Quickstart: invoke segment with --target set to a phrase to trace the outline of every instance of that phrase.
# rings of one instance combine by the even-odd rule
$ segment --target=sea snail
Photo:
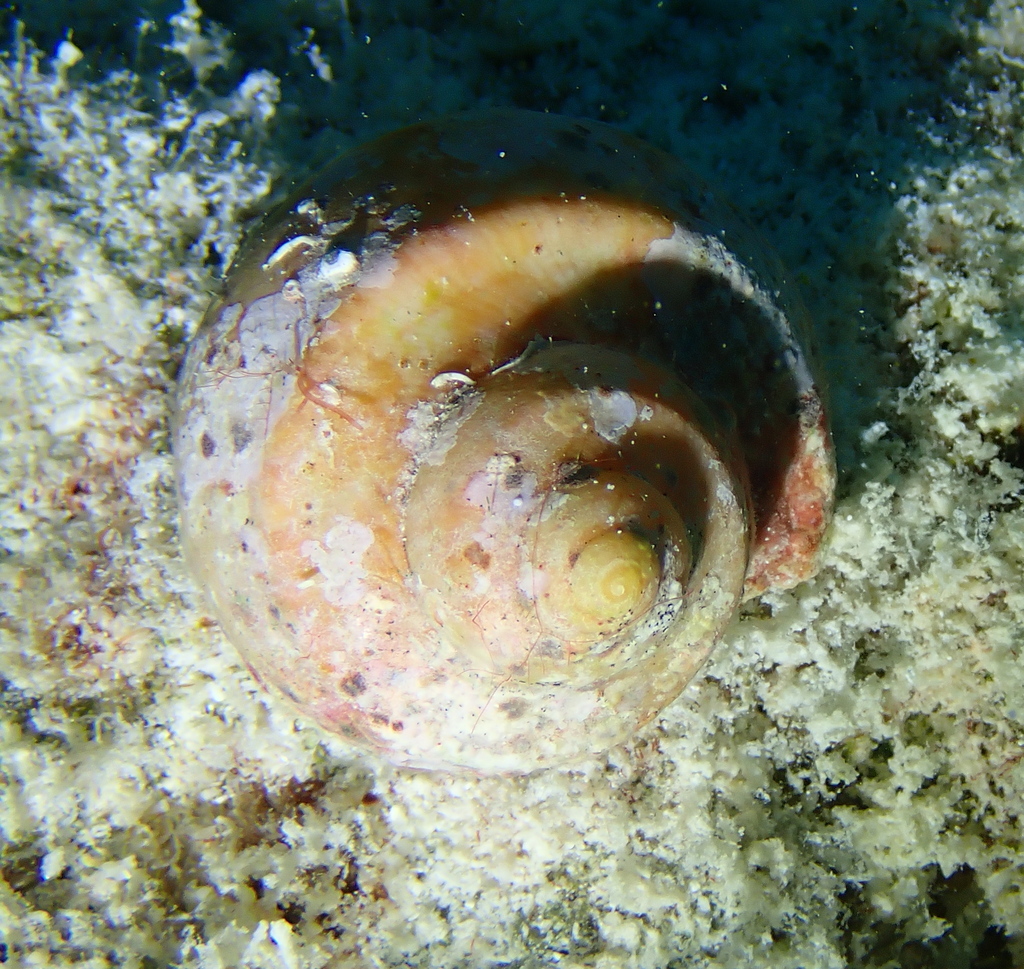
[[[682,164],[605,124],[518,111],[485,111],[416,124],[346,153],[265,218],[245,243],[188,352],[180,380],[174,434],[185,554],[220,621],[258,679],[279,689],[317,722],[405,766],[521,773],[578,760],[621,741],[680,694],[744,599],[812,575],[831,508],[835,476],[830,437],[798,307],[769,257]]]

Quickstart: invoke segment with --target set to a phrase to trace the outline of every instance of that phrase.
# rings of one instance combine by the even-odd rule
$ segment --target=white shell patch
[[[355,520],[341,517],[327,533],[322,541],[304,541],[301,546],[301,552],[320,573],[321,579],[309,580],[315,583],[319,581],[322,594],[327,602],[337,605],[353,605],[360,601],[365,592],[364,581],[368,573],[362,564],[364,554],[374,542],[373,532],[366,526]]]
[[[633,426],[638,416],[638,409],[635,401],[628,392],[617,389],[609,391],[596,388],[592,388],[587,392],[595,431],[603,438],[612,443],[618,443],[626,432]]]

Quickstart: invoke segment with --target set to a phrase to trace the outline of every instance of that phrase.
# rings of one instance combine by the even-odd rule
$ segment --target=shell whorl
[[[608,349],[569,343],[552,345],[483,380],[447,451],[437,459],[430,450],[417,470],[406,507],[405,533],[409,564],[425,592],[423,600],[440,626],[459,635],[467,650],[478,650],[479,660],[527,682],[571,678],[575,690],[636,666],[656,646],[681,638],[702,586],[712,579],[730,593],[719,600],[726,619],[742,586],[748,555],[748,528],[742,488],[718,450],[701,429],[698,407],[668,371]],[[699,622],[712,621],[705,602]]]
[[[259,677],[277,686],[320,722],[411,766],[520,771],[573,760],[619,741],[675,697],[703,662],[742,597],[807,577],[827,521],[834,478],[827,428],[794,310],[779,301],[773,271],[723,245],[742,235],[684,170],[667,157],[606,126],[520,112],[487,112],[413,126],[348,154],[265,220],[246,245],[189,351],[181,381],[175,436],[186,556],[208,590],[227,633]]]

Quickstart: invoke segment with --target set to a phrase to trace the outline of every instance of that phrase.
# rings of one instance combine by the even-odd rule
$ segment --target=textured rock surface
[[[857,4],[699,4],[622,19],[618,4],[563,4],[555,22],[520,4],[485,5],[471,27],[411,1],[388,9],[352,4],[352,34],[313,38],[335,69],[334,88],[313,71],[310,48],[293,56],[308,74],[282,78],[283,92],[322,89],[340,142],[403,123],[418,106],[462,108],[484,97],[618,119],[724,182],[796,271],[822,335],[844,481],[830,556],[814,584],[752,604],[704,674],[633,743],[581,771],[485,780],[402,773],[359,758],[261,696],[211,623],[179,562],[167,428],[168,393],[184,339],[198,325],[216,263],[230,257],[239,220],[261,207],[266,184],[250,164],[279,88],[266,74],[174,99],[129,78],[90,88],[68,49],[58,74],[9,58],[0,71],[2,407],[0,669],[4,678],[0,802],[0,952],[8,965],[361,966],[761,966],[1020,965],[1024,917],[1019,812],[1024,789],[1021,636],[1024,615],[1021,402],[1024,385],[1020,243],[1024,216],[1019,15],[1012,4],[959,10],[957,24],[945,5]],[[217,41],[185,17],[176,46],[217,82]],[[312,131],[290,94],[279,133]],[[183,61],[168,53],[169,81],[188,75]],[[289,20],[278,35],[302,44]]]

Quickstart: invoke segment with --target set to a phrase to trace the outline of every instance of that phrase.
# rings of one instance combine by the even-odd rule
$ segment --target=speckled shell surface
[[[742,598],[810,576],[831,509],[834,475],[830,440],[800,312],[772,258],[680,163],[606,124],[514,111],[488,111],[444,118],[392,133],[342,156],[268,216],[248,238],[190,347],[182,372],[174,432],[185,555],[228,634],[255,674],[325,726],[406,766],[521,772],[571,762],[620,742],[675,698],[703,662]]]

